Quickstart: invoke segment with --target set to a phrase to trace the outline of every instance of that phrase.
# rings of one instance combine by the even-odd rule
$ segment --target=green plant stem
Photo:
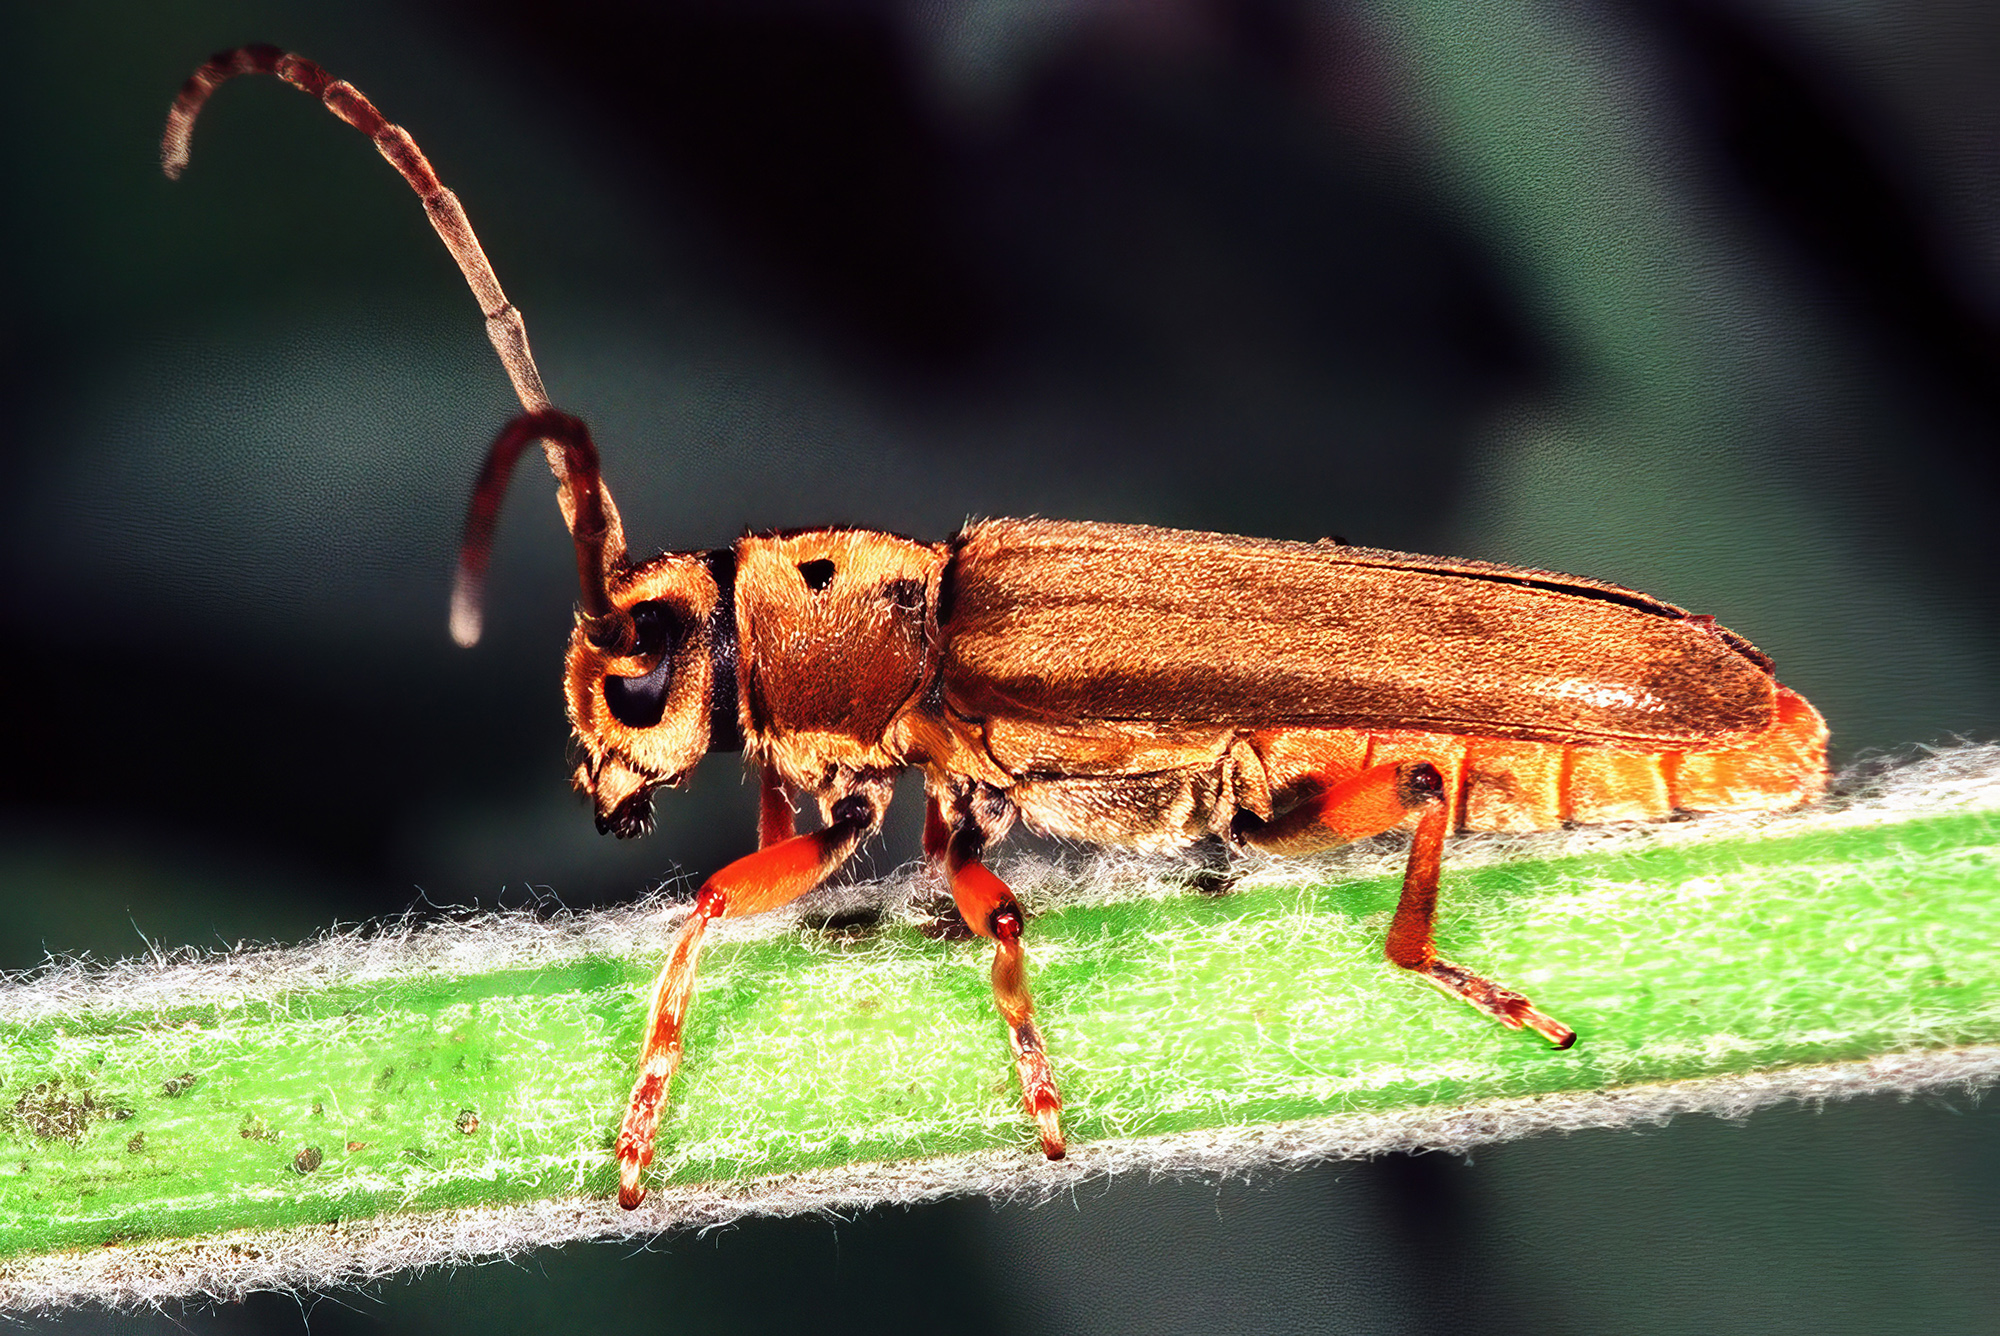
[[[1700,821],[1621,838],[1604,847],[1541,839],[1516,859],[1493,840],[1448,850],[1440,948],[1453,959],[1521,988],[1583,1036],[1568,1053],[1494,1024],[1385,963],[1380,943],[1399,888],[1390,853],[1364,854],[1358,880],[1267,866],[1221,898],[1163,889],[1132,867],[1103,867],[1069,904],[1026,869],[1033,987],[1064,1095],[1075,1163],[1051,1168],[1037,1158],[988,989],[985,943],[930,941],[898,910],[870,929],[829,929],[798,917],[716,934],[708,951],[652,1182],[738,1191],[789,1173],[890,1174],[898,1164],[997,1156],[1027,1178],[1104,1171],[1094,1148],[1175,1144],[1344,1116],[1409,1115],[1784,1068],[2000,1043],[2000,811],[1961,799],[1954,809],[1833,813],[1765,826]],[[66,1250],[610,1196],[617,1178],[609,1150],[629,1087],[648,985],[666,936],[658,915],[628,911],[543,921],[520,915],[339,938],[296,949],[52,973],[0,993],[0,1257],[19,1259]]]

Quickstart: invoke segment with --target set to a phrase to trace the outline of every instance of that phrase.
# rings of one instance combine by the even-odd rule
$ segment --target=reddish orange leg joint
[[[840,820],[821,830],[784,839],[727,865],[704,884],[691,915],[685,920],[654,983],[638,1074],[616,1144],[620,1173],[619,1205],[635,1209],[646,1195],[640,1176],[654,1156],[657,1126],[665,1108],[669,1084],[682,1059],[681,1035],[693,995],[696,963],[708,923],[715,918],[741,916],[778,908],[817,886],[856,848],[872,822],[866,815]]]
[[[1437,955],[1433,932],[1438,893],[1442,845],[1450,824],[1451,804],[1443,798],[1441,778],[1431,790],[1436,794],[1423,809],[1413,840],[1404,886],[1384,949],[1388,959],[1513,1029],[1530,1028],[1561,1050],[1572,1046],[1576,1032],[1537,1009],[1525,995],[1475,974]],[[1413,769],[1429,771],[1431,779],[1438,779],[1435,768],[1423,764]]]
[[[1036,1124],[1046,1157],[1051,1161],[1063,1159],[1067,1150],[1060,1126],[1062,1102],[1039,1030],[1033,1018],[1033,1006],[1027,983],[1025,955],[1020,940],[1026,917],[1008,887],[977,859],[978,833],[968,829],[951,838],[945,855],[953,899],[973,932],[996,941],[991,977],[996,1004],[1006,1024],[1026,1109]]]

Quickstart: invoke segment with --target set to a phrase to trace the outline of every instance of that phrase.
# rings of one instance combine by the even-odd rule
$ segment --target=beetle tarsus
[[[1233,893],[1239,878],[1230,861],[1228,844],[1220,836],[1210,836],[1198,842],[1188,853],[1193,865],[1188,874],[1188,887],[1196,894],[1212,897],[1222,897]]]
[[[1475,974],[1444,958],[1437,958],[1415,970],[1423,978],[1447,994],[1458,998],[1511,1029],[1527,1029],[1539,1034],[1559,1050],[1570,1048],[1577,1038],[1574,1031],[1538,1009],[1524,994]]]

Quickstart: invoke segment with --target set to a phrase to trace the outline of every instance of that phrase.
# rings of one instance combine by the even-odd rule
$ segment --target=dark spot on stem
[[[24,1092],[12,1105],[12,1113],[36,1139],[43,1141],[61,1140],[73,1144],[81,1141],[91,1119],[98,1110],[88,1090],[66,1088],[59,1076],[37,1084]]]
[[[970,941],[975,936],[948,894],[935,894],[913,900],[910,907],[916,916],[914,925],[921,935],[931,940],[942,941]]]
[[[844,942],[857,942],[871,936],[882,920],[882,910],[876,906],[866,904],[847,907],[832,913],[801,916],[801,926],[804,931],[821,933]]]

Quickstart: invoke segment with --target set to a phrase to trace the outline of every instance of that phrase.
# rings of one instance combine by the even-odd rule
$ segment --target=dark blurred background
[[[1038,513],[1447,552],[1604,576],[1712,614],[1757,642],[1831,721],[1837,756],[2000,731],[2000,540],[1992,520],[2000,411],[2000,9],[1975,3],[1816,7],[1761,0],[1573,5],[1146,2],[347,4],[8,5],[1,375],[11,408],[0,509],[7,767],[0,779],[0,968],[166,945],[297,939],[418,903],[598,903],[706,872],[751,846],[755,804],[732,757],[710,761],[645,842],[602,840],[568,787],[558,676],[574,573],[546,479],[525,469],[502,525],[486,643],[465,654],[444,635],[448,567],[475,461],[513,405],[468,296],[412,196],[358,135],[274,79],[237,81],[211,101],[178,186],[156,170],[157,130],[175,88],[212,49],[269,40],[315,58],[411,130],[464,202],[529,330],[555,401],[593,422],[636,548],[716,546],[745,529],[842,521],[940,538],[971,516]],[[965,1202],[844,1220],[757,1223],[644,1251],[580,1247],[302,1305],[274,1296],[217,1312],[49,1323],[50,1329],[513,1332],[576,1329],[1167,1331],[1989,1331],[2000,1292],[2000,1118],[1961,1100],[1709,1121],[1229,1182],[1117,1182],[1038,1209]],[[877,868],[916,854],[908,791]]]

